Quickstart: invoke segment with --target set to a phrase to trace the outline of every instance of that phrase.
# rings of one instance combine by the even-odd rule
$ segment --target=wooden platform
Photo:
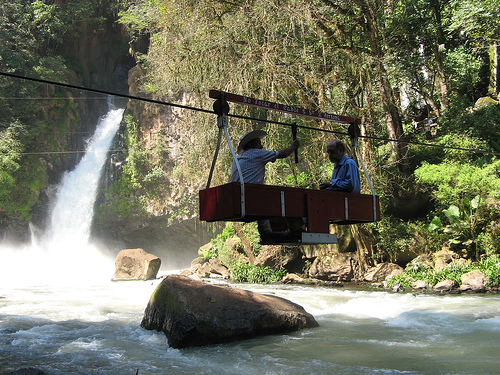
[[[249,222],[264,219],[289,218],[307,218],[307,233],[329,234],[329,223],[342,224],[352,224],[373,222],[379,220],[380,216],[379,198],[371,195],[319,190],[246,183],[243,204],[240,183],[234,182],[199,191],[200,213],[200,220],[211,222],[216,221],[238,221]],[[245,212],[242,218],[242,206]]]

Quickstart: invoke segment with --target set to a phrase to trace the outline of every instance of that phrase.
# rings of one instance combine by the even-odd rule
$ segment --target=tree
[[[368,121],[377,123],[385,120],[386,128],[390,138],[396,141],[392,143],[392,153],[402,169],[406,169],[407,163],[406,159],[407,153],[405,142],[398,142],[404,140],[404,135],[400,113],[399,99],[390,79],[386,63],[388,58],[387,54],[385,22],[385,13],[389,8],[390,2],[359,0],[348,2],[340,0],[323,0],[318,3],[314,13],[317,26],[325,33],[327,39],[332,45],[331,50],[337,49],[345,52],[349,59],[348,69],[359,67],[353,74],[346,74],[344,80],[351,80],[350,87],[355,84],[358,88],[357,93],[366,97],[368,113],[374,115],[373,108],[378,108],[380,103],[382,120],[378,118],[369,118]],[[339,62],[335,67],[339,71],[339,75],[347,73],[342,67],[346,66]],[[327,7],[319,7],[320,3]]]
[[[482,49],[487,49],[489,56],[489,78],[488,93],[493,96],[497,96],[500,91],[500,73],[499,69],[500,53],[499,49],[500,31],[500,0],[467,0],[463,1],[453,0],[452,4],[454,11],[452,15],[450,29],[454,31],[460,31],[471,37],[475,45]]]

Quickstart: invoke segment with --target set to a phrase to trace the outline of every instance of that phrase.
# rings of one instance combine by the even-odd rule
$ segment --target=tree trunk
[[[237,236],[241,239],[242,243],[245,253],[249,260],[251,264],[255,264],[255,256],[253,252],[252,248],[248,240],[241,227],[240,223],[236,222],[233,223]]]
[[[448,95],[448,90],[446,76],[444,71],[444,67],[442,55],[442,51],[444,50],[446,41],[443,30],[442,24],[441,13],[441,9],[440,5],[439,0],[432,0],[431,3],[431,9],[434,15],[436,23],[437,29],[437,38],[436,43],[433,44],[433,48],[437,67],[438,77],[440,89],[441,107],[442,110],[446,110],[449,106]]]
[[[490,46],[490,54],[489,52],[490,60],[490,72],[489,85],[488,94],[492,96],[497,97],[500,92],[500,82],[499,84],[500,77],[500,73],[498,65],[499,65],[499,46],[497,42],[494,42],[492,46]]]
[[[444,48],[444,44],[440,45],[434,45],[434,52],[437,66],[437,70],[438,74],[437,75],[439,83],[440,89],[441,106],[441,110],[445,111],[449,107],[448,94],[448,90],[445,72],[444,71],[443,61],[441,51],[442,48]]]
[[[355,279],[362,281],[365,273],[367,272],[367,270],[373,266],[373,246],[370,234],[360,225],[351,225],[350,227],[353,238],[356,243],[357,249],[358,266],[355,271]]]

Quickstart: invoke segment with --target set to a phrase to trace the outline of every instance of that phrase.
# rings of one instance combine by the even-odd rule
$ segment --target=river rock
[[[182,276],[172,275],[163,279],[151,297],[145,311],[141,326],[146,329],[164,332],[171,347],[178,348],[205,345],[253,337],[259,335],[285,333],[318,326],[316,320],[300,306],[288,300],[275,296],[265,295],[231,287],[211,285]]]
[[[112,279],[113,281],[134,280],[148,280],[155,279],[160,268],[161,260],[156,256],[148,253],[142,249],[138,248],[136,249],[124,249],[119,252],[115,260],[116,271]]]
[[[428,285],[426,281],[424,280],[417,280],[413,282],[412,281],[411,286],[412,288],[418,290],[423,290],[428,288]]]
[[[461,276],[461,280],[462,284],[460,290],[466,290],[471,289],[475,292],[484,292],[486,288],[486,285],[488,281],[487,278],[483,272],[479,270],[473,270]]]
[[[452,263],[454,259],[458,258],[457,254],[450,250],[445,248],[442,249],[434,254],[435,260],[435,269],[438,270],[443,268],[447,266],[451,263]]]
[[[348,254],[322,254],[316,258],[310,268],[309,273],[310,277],[311,277],[323,280],[346,281],[351,281],[354,274],[353,267],[354,259],[352,255]]]
[[[255,266],[265,267],[267,266],[273,269],[284,269],[287,265],[295,260],[299,257],[300,253],[298,246],[264,246],[255,260]]]
[[[444,280],[440,282],[439,282],[435,285],[433,289],[438,292],[444,293],[445,292],[450,292],[453,288],[455,286],[455,282],[451,280]]]
[[[228,279],[230,277],[228,269],[223,265],[219,259],[210,259],[206,262],[205,262],[198,267],[196,271],[198,275],[202,278],[207,278],[211,277]]]
[[[294,273],[289,273],[285,275],[281,281],[285,284],[294,284],[305,283],[306,281],[307,280],[298,275]]]
[[[396,264],[392,263],[381,263],[376,266],[371,268],[365,273],[364,278],[365,281],[374,282],[378,282],[387,280],[403,272],[404,271],[402,267]]]

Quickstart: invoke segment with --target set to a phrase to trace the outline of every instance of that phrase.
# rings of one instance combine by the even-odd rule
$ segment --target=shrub
[[[210,248],[206,248],[201,251],[201,255],[200,257],[202,261],[202,262],[206,262],[211,259],[217,259],[218,257],[218,251],[211,246]]]
[[[280,281],[287,272],[283,270],[274,270],[268,266],[264,267],[256,266],[248,264],[243,264],[239,263],[233,270],[232,273],[232,277],[233,281],[237,282],[260,283],[270,283]]]
[[[465,274],[478,267],[475,267],[469,264],[465,264],[463,265],[452,265],[427,273],[424,279],[427,283],[431,285],[435,285],[440,282],[446,280],[450,280],[454,281],[457,285],[461,285],[461,275]]]
[[[387,283],[389,287],[391,287],[395,284],[398,283],[402,288],[410,287],[412,282],[415,280],[407,274],[405,273],[400,273],[389,279]]]
[[[409,230],[407,225],[403,222],[394,220],[387,216],[382,216],[381,220],[374,224],[378,234],[375,246],[376,246],[376,251],[375,256],[378,260],[394,262],[396,261],[398,253],[405,251],[410,245],[412,241],[412,234]]]
[[[442,249],[443,245],[447,242],[449,236],[445,233],[438,231],[434,230],[430,230],[429,224],[425,224],[419,220],[414,222],[410,222],[407,224],[408,230],[412,234],[414,241],[412,244],[412,250],[416,253],[433,253],[438,251]]]
[[[488,286],[492,287],[500,285],[500,255],[496,254],[488,257],[483,257],[478,264],[478,269],[482,271],[488,279]]]
[[[476,264],[472,264],[452,265],[436,270],[420,265],[408,265],[403,273],[397,275],[388,281],[388,286],[391,287],[397,282],[403,287],[409,287],[414,280],[425,280],[429,285],[434,285],[443,280],[453,280],[457,285],[461,285],[461,276],[473,270],[478,269],[484,273],[488,280],[487,286],[492,287],[500,285],[500,256],[496,253],[495,255],[484,257]]]
[[[220,255],[225,245],[226,240],[234,236],[235,235],[235,231],[233,223],[227,222],[225,227],[222,232],[210,241],[211,245],[211,258],[216,258]]]

